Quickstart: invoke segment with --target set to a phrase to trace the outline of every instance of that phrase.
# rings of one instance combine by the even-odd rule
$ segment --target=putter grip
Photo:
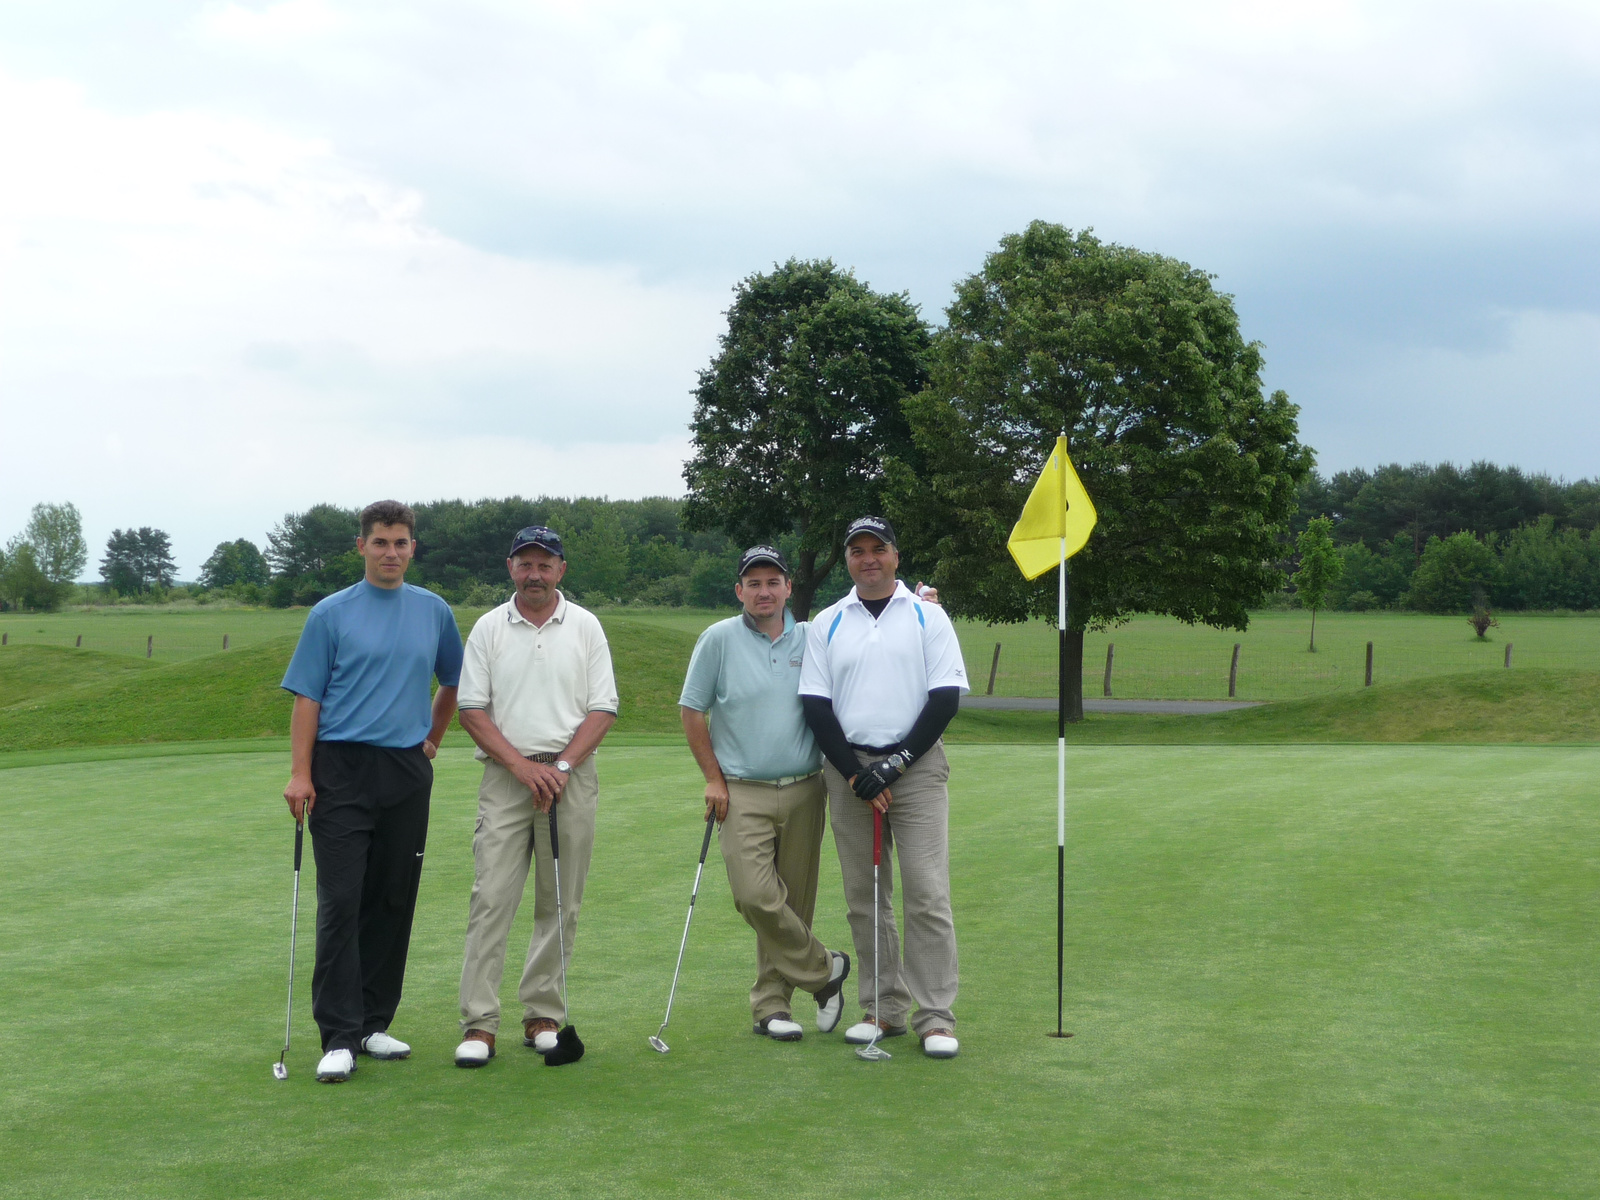
[[[301,869],[302,863],[304,827],[304,821],[297,821],[294,852],[294,871],[298,873]]]
[[[556,805],[552,804],[549,813],[549,824],[552,858],[559,859],[559,843],[557,813]]]
[[[715,815],[708,815],[699,860],[702,867],[706,859],[715,822]]]
[[[883,826],[883,813],[874,807],[873,814],[873,863],[875,867],[881,865]]]

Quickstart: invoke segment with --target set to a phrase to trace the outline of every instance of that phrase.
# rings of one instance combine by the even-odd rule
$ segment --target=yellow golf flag
[[[1082,549],[1097,521],[1097,513],[1068,456],[1066,438],[1061,436],[1030,495],[1007,543],[1008,548],[1025,578],[1031,580],[1058,566],[1062,555],[1062,538],[1065,537],[1065,555],[1069,558]]]

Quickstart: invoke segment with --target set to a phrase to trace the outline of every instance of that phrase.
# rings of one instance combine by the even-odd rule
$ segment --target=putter
[[[668,1024],[688,934],[715,820],[713,813],[707,813],[705,830],[685,925],[681,941],[664,1019],[657,1033],[648,1039],[651,1048],[662,1054],[668,1053],[670,1048],[662,1036]]]
[[[290,1036],[292,1025],[292,1003],[299,886],[303,847],[304,815],[296,824],[294,855],[294,877],[291,924],[291,940],[288,977],[288,997],[284,1046],[279,1059],[273,1066],[274,1079],[285,1081],[288,1075],[285,1059],[290,1045]]]
[[[863,1060],[874,1061],[889,1059],[893,1056],[879,1045],[882,1034],[879,1013],[879,930],[881,921],[879,905],[879,872],[882,854],[883,816],[880,809],[873,807],[873,870],[874,892],[874,934],[873,938],[874,958],[874,1034],[871,1042],[856,1049],[856,1055]]]
[[[556,1047],[544,1055],[546,1066],[557,1066],[575,1062],[582,1058],[585,1048],[570,1020],[568,1009],[564,939],[564,921],[559,872],[559,846],[557,802],[553,802],[549,810],[549,824],[557,909],[558,933],[558,947],[561,958],[560,982],[559,988],[563,1006],[563,1017],[567,1024],[557,1034],[558,1042]]]

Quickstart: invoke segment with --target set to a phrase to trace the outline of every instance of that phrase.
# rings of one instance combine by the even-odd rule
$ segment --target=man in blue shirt
[[[317,923],[312,1005],[325,1051],[316,1078],[341,1083],[354,1072],[357,1052],[381,1059],[406,1058],[411,1048],[386,1032],[399,1004],[426,838],[434,754],[454,714],[463,650],[453,613],[439,596],[403,582],[415,549],[413,511],[396,501],[379,501],[362,510],[357,548],[365,562],[364,580],[319,602],[310,613],[281,686],[295,695],[291,726],[292,777],[284,793],[292,816],[309,822],[317,871]],[[430,679],[435,676],[440,686],[430,705]]]
[[[757,545],[741,556],[736,593],[744,612],[707,628],[697,641],[679,702],[686,739],[706,779],[706,815],[720,821],[719,839],[736,908],[756,932],[758,976],[750,994],[755,1033],[781,1041],[799,1041],[804,1030],[792,1017],[790,998],[797,988],[815,996],[819,1032],[834,1030],[842,1012],[842,985],[850,970],[849,955],[826,950],[811,930],[826,812],[821,755],[803,717],[797,688],[808,629],[786,610],[791,588],[786,561],[775,547]]]

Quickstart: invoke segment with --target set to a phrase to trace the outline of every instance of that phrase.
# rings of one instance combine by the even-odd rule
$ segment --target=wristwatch
[[[570,764],[564,760],[557,760],[554,764],[555,769],[564,775],[569,775],[572,769]]]

